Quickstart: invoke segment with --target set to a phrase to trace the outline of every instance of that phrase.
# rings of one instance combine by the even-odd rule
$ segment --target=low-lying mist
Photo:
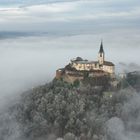
[[[18,131],[20,126],[12,120],[12,116],[8,116],[5,110],[14,103],[19,101],[17,100],[23,92],[36,86],[49,82],[54,78],[56,69],[64,66],[69,63],[70,59],[75,57],[80,56],[86,59],[93,60],[97,60],[97,54],[99,49],[100,43],[100,38],[90,35],[76,35],[78,36],[55,37],[35,37],[21,38],[1,40],[0,44],[0,114],[1,112],[0,121],[2,125],[3,119],[7,121],[7,128],[11,126],[11,135],[2,140],[18,140],[18,136],[22,133]],[[105,39],[104,44],[104,48],[106,57],[109,61],[113,61],[116,65],[116,73],[127,71],[135,70],[139,70],[139,54],[140,48],[136,47],[127,46],[127,43],[123,48],[122,46],[118,46],[122,41],[118,43],[116,41],[113,46],[113,41],[107,42]],[[129,113],[135,109],[136,104],[138,110],[140,106],[138,104],[139,95],[135,95],[137,100],[135,103],[135,97],[128,103],[124,104],[124,110],[129,123],[128,128],[124,128],[124,122],[118,118],[114,118],[108,122],[109,133],[113,135],[114,139],[117,140],[118,135],[122,137],[118,140],[131,140],[133,136],[133,140],[138,140],[139,134],[132,131],[131,126],[135,123],[132,114],[129,118]],[[138,122],[140,116],[138,116],[136,121]],[[115,136],[113,131],[117,132]],[[2,126],[1,124],[0,130],[1,132]],[[111,126],[115,126],[113,130]]]
[[[7,39],[1,40],[0,51],[0,66],[1,64],[0,73],[0,95],[1,107],[11,100],[11,99],[15,99],[15,94],[18,95],[24,91],[33,87],[50,81],[54,78],[56,69],[63,67],[71,61],[69,60],[75,57],[80,56],[86,59],[93,60],[97,60],[97,55],[99,48],[100,42],[100,38],[93,35],[76,35],[78,36],[52,37],[51,36],[45,37],[31,37],[23,38]],[[107,43],[108,37],[104,42],[104,46],[106,58],[107,59],[114,62],[116,65],[116,72],[123,71],[129,71],[139,69],[139,54],[138,56],[139,48],[131,47],[126,44],[121,44],[126,46],[122,47],[119,42],[114,42],[108,41]],[[130,65],[130,63],[134,65]]]

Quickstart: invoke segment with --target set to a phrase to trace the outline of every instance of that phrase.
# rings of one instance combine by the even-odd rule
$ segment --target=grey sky
[[[48,32],[51,34],[58,34],[58,32],[62,34],[64,33],[73,34],[81,33],[90,32],[94,34],[94,31],[91,32],[91,30],[105,31],[111,29],[121,28],[125,28],[129,29],[130,27],[139,29],[140,10],[140,2],[137,0],[106,0],[79,0],[75,1],[71,0],[43,0],[38,0],[37,2],[32,0],[26,1],[13,0],[1,1],[0,12],[0,30],[9,31],[21,31]],[[15,6],[13,2],[17,4]]]

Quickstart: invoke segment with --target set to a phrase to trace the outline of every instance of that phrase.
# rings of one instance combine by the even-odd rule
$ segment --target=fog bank
[[[23,92],[35,86],[46,83],[46,82],[50,81],[55,77],[55,73],[56,69],[63,67],[71,61],[69,60],[75,57],[80,56],[86,59],[93,60],[97,60],[97,54],[99,49],[100,43],[100,36],[96,36],[91,34],[87,35],[80,35],[56,37],[51,36],[37,37],[26,37],[11,39],[5,39],[0,41],[0,63],[1,67],[0,72],[0,98],[1,104],[5,103],[5,100],[11,101],[9,100],[16,98],[12,95],[18,95]],[[127,69],[131,70],[139,70],[139,52],[140,48],[137,46],[131,47],[131,43],[128,47],[127,42],[120,41],[121,43],[116,40],[109,40],[109,33],[108,35],[108,39],[105,35],[104,43],[104,47],[106,59],[112,61],[116,64],[116,72],[123,71]],[[118,65],[119,61],[121,63]],[[128,65],[131,63],[132,65]]]

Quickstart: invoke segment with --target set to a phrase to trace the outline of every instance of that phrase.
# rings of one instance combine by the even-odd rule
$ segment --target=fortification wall
[[[113,69],[115,69],[114,66],[111,66],[103,65],[103,71],[107,72],[111,74],[113,74],[115,70]]]
[[[63,78],[63,80],[69,83],[73,83],[74,81],[78,80],[80,80],[78,81],[83,80],[83,76],[78,76],[68,75],[64,75]]]

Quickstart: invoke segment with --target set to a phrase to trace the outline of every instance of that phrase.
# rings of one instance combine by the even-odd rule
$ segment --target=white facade
[[[103,65],[103,71],[104,71],[111,74],[116,73],[114,72],[115,70],[114,66]]]
[[[88,71],[96,69],[98,69],[99,66],[94,62],[91,62],[83,60],[84,61],[76,61],[71,63],[71,66],[77,70],[81,70],[82,71],[83,70]]]
[[[103,48],[103,44],[101,43],[100,49],[98,55],[98,61],[93,61],[83,60],[82,58],[78,57],[75,59],[71,60],[71,64],[70,64],[72,68],[74,68],[78,71],[90,71],[97,70],[101,70],[105,72],[110,74],[114,74],[115,72],[115,67],[113,63],[108,61],[105,61],[105,54]]]
[[[87,63],[83,63],[86,61],[81,62],[81,61],[78,62],[77,60],[76,62],[73,62],[71,63],[71,67],[74,68],[79,71],[86,71],[99,70],[103,70],[103,71],[108,73],[113,74],[115,69],[113,63],[112,65],[108,65],[103,63],[103,65],[99,64],[99,62],[95,62],[89,63],[85,62]],[[107,63],[112,63],[110,62],[109,62]]]
[[[104,58],[104,53],[99,53],[98,56],[98,60],[100,65],[103,65],[105,59]]]

